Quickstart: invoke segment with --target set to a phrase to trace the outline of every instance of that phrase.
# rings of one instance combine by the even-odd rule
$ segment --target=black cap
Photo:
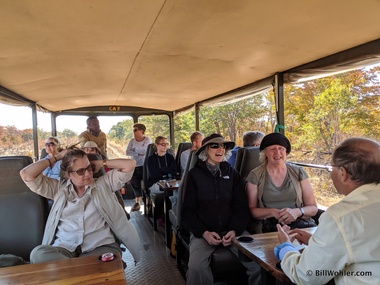
[[[267,147],[273,145],[280,145],[286,148],[286,152],[288,155],[291,151],[291,146],[290,142],[283,134],[279,133],[272,133],[267,135],[263,138],[263,139],[260,145],[260,151],[264,150]]]

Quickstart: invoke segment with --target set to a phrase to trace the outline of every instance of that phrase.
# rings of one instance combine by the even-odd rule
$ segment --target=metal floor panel
[[[126,279],[128,285],[143,284],[181,285],[186,283],[176,266],[176,262],[175,258],[171,257],[169,250],[165,245],[164,227],[159,226],[157,232],[153,230],[152,224],[148,220],[143,214],[143,205],[139,212],[129,212],[134,203],[134,200],[124,200],[127,210],[131,215],[131,221],[138,231],[141,240],[142,250],[142,254],[141,259],[135,267],[134,261],[127,249],[123,254],[123,260],[127,263],[127,267],[125,270]]]

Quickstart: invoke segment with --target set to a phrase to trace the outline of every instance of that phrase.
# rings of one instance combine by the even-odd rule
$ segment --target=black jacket
[[[148,180],[147,187],[151,187],[155,183],[159,181],[159,180],[172,179],[176,178],[177,166],[174,158],[171,154],[167,153],[163,156],[159,156],[155,153],[148,157],[147,168],[148,166]]]
[[[235,230],[236,235],[241,235],[248,225],[250,218],[250,214],[247,197],[245,189],[245,184],[239,173],[226,162],[220,163],[220,170],[214,175],[207,169],[206,162],[199,161],[190,171],[186,180],[183,206],[181,214],[183,223],[188,230],[193,233],[195,237],[200,238],[206,230],[216,232],[222,236],[230,230]]]

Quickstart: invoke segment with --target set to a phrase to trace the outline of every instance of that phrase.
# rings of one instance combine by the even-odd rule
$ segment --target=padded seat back
[[[197,161],[198,161],[198,157],[199,156],[195,155],[195,151],[191,151],[187,163],[185,170],[185,174],[183,176],[179,187],[177,191],[178,191],[177,206],[169,211],[169,216],[172,227],[175,233],[177,233],[177,229],[181,226],[181,217],[180,213],[181,213],[184,196],[184,188],[186,183],[187,175],[191,168],[193,168]]]
[[[181,156],[182,152],[186,150],[191,148],[192,144],[189,142],[185,142],[183,143],[179,143],[176,154],[175,158],[177,167],[177,177],[181,177],[182,173],[181,162]]]
[[[260,152],[259,147],[255,146],[251,146],[247,147],[243,147],[238,150],[235,168],[240,174],[243,179],[245,180],[249,174],[251,170],[255,168],[261,164],[259,160],[259,156]]]
[[[47,199],[40,196],[29,190],[29,189],[22,180],[19,174],[20,170],[34,161],[29,157],[18,156],[20,157],[0,157],[0,254],[11,254],[22,257],[24,260],[29,261],[30,253],[34,247],[41,244],[49,209]]]
[[[148,157],[154,153],[154,144],[152,143],[147,146],[146,154],[144,159],[143,168],[143,185],[142,189],[143,189],[146,194],[148,190],[148,189],[146,186],[148,183],[149,174],[148,169]]]

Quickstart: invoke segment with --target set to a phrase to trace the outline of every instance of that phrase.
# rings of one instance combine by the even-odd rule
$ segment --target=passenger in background
[[[128,159],[95,160],[95,170],[90,163],[85,152],[76,149],[65,149],[53,157],[49,158],[50,163],[62,160],[61,166],[64,176],[60,181],[43,176],[42,171],[49,163],[45,160],[41,160],[27,166],[20,171],[20,176],[28,187],[34,192],[44,197],[54,200],[46,225],[42,244],[33,249],[30,256],[31,263],[38,263],[56,260],[60,260],[88,255],[99,256],[105,253],[111,252],[121,257],[121,250],[118,240],[126,246],[136,261],[140,260],[140,240],[137,232],[133,225],[126,219],[124,211],[114,196],[114,192],[120,189],[132,176],[136,161]],[[93,171],[98,171],[104,163],[113,169],[97,179],[93,179]]]
[[[243,134],[243,147],[254,146],[259,146],[265,134],[259,131],[248,131]],[[235,168],[235,164],[237,155],[237,153],[240,148],[239,146],[235,146],[231,151],[231,155],[229,159],[228,158],[228,163],[233,167]]]
[[[136,162],[136,167],[133,175],[131,181],[131,183],[135,197],[135,203],[130,211],[139,211],[140,209],[141,198],[143,193],[142,192],[141,183],[143,179],[143,165],[148,145],[152,143],[150,138],[145,135],[146,128],[144,124],[138,124],[134,124],[133,129],[134,138],[129,141],[126,151],[126,155],[132,156],[132,157]],[[127,189],[127,185],[125,185],[124,189]]]
[[[200,132],[198,131],[196,131],[192,133],[190,137],[191,143],[192,144],[190,148],[186,150],[181,153],[181,170],[182,176],[186,167],[187,162],[191,151],[199,149],[202,145],[202,140],[204,139],[204,135]]]
[[[158,136],[155,140],[155,153],[148,157],[148,174],[149,172],[147,188],[148,187],[151,193],[162,193],[159,189],[157,182],[160,180],[175,179],[177,168],[175,160],[173,156],[166,151],[169,145],[166,137]],[[172,204],[176,202],[175,195],[171,196]]]
[[[331,178],[338,193],[346,196],[340,202],[331,206],[320,216],[318,228],[312,236],[304,230],[293,230],[289,233],[302,244],[308,245],[301,254],[293,246],[287,233],[289,229],[285,225],[282,229],[278,224],[278,237],[281,244],[275,248],[275,256],[281,260],[281,267],[285,274],[296,284],[325,284],[334,277],[335,284],[380,284],[380,238],[380,228],[376,226],[380,215],[380,143],[364,138],[351,138],[342,142],[334,151],[331,160]]]
[[[237,171],[232,168],[226,161],[226,154],[228,157],[228,151],[234,147],[235,143],[231,141],[225,141],[220,134],[212,134],[203,140],[202,147],[197,150],[196,154],[199,158],[198,163],[189,172],[185,186],[187,190],[183,201],[182,216],[183,225],[191,232],[189,251],[189,258],[186,284],[213,284],[213,276],[210,266],[210,256],[220,246],[226,247],[237,255],[237,249],[231,245],[232,239],[244,232],[250,219],[249,209],[244,187],[244,182]],[[260,267],[254,262],[241,262],[248,270],[250,284],[259,284],[260,276]]]
[[[103,159],[107,159],[107,158],[102,152],[96,143],[92,141],[87,141],[84,145],[82,149],[84,149],[82,150],[88,154],[90,153],[95,154],[99,154]]]
[[[270,232],[277,231],[277,222],[283,225],[287,224],[292,228],[297,228],[317,226],[312,218],[318,211],[317,205],[309,179],[307,174],[302,167],[286,162],[287,155],[291,150],[291,145],[288,139],[283,135],[279,133],[272,133],[265,136],[260,145],[260,161],[264,163],[252,170],[248,176],[246,185],[250,208],[253,218],[261,221],[261,228],[262,232]],[[260,227],[255,230],[260,233]]]
[[[100,150],[103,155],[107,157],[107,141],[106,134],[100,130],[100,126],[98,118],[94,116],[92,116],[87,119],[87,130],[83,132],[79,135],[79,139],[81,148],[83,148],[86,142],[88,141],[92,141],[96,143]]]
[[[50,158],[54,158],[58,153],[58,149],[59,143],[58,139],[54,137],[49,137],[46,142],[45,144],[45,148],[47,155],[46,157],[41,160],[48,160],[49,162],[49,166],[48,166],[43,170],[42,174],[48,177],[60,180],[60,169],[61,161],[58,161],[54,159],[50,159]]]

